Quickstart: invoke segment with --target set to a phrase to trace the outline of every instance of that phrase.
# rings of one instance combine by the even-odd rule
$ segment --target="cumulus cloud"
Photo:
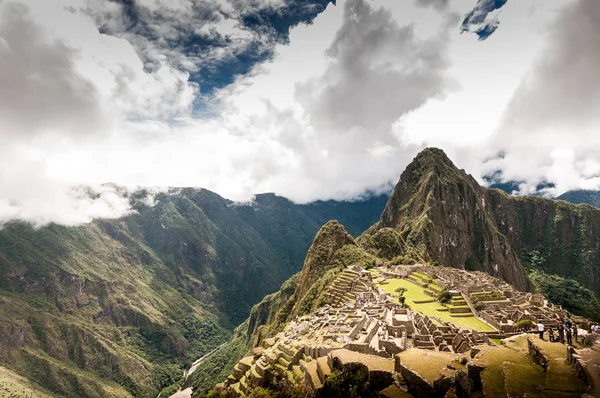
[[[162,61],[166,56],[174,67],[192,73],[192,80],[200,85],[200,92],[205,96],[211,96],[213,91],[231,83],[237,74],[246,74],[255,64],[271,57],[276,44],[286,42],[290,28],[301,22],[309,22],[324,9],[329,0],[289,1],[275,0],[140,0],[121,2],[98,0],[88,0],[81,10],[92,17],[102,32],[127,40],[136,50],[146,69],[154,71],[162,66]]]
[[[0,171],[0,223],[13,219],[23,219],[37,225],[53,221],[71,225],[87,222],[96,217],[119,217],[128,211],[128,199],[111,188],[96,183],[97,188],[90,188],[95,194],[86,196],[75,186],[81,183],[92,183],[82,178],[68,182],[60,175],[52,174],[51,157],[68,156],[70,151],[94,147],[123,132],[120,127],[128,120],[150,118],[154,120],[167,119],[189,114],[196,88],[187,81],[187,74],[171,67],[165,60],[162,67],[154,72],[146,72],[132,47],[126,41],[100,34],[92,21],[73,12],[69,6],[82,5],[75,0],[59,6],[38,1],[5,1],[0,3],[0,123]],[[79,165],[71,163],[70,168],[76,170]]]
[[[366,129],[370,139],[383,129],[389,134],[391,124],[406,112],[416,109],[428,99],[443,94],[448,87],[448,80],[444,73],[448,66],[445,49],[448,44],[444,34],[425,41],[415,36],[413,25],[400,26],[393,18],[389,11],[383,8],[375,9],[368,2],[361,0],[350,0],[345,3],[343,23],[326,53],[331,61],[323,76],[298,85],[297,98],[308,112],[314,127],[324,131],[346,132],[354,128]]]
[[[84,222],[94,217],[119,216],[129,211],[125,195],[81,195],[71,188],[85,184],[101,188],[108,181],[127,186],[203,186],[235,200],[248,200],[256,193],[272,191],[300,202],[321,199],[358,197],[368,190],[386,189],[417,150],[417,146],[405,145],[393,124],[402,115],[421,106],[428,98],[443,97],[451,84],[446,76],[448,32],[452,28],[446,20],[433,26],[429,35],[423,39],[410,24],[399,24],[388,8],[374,6],[363,0],[349,0],[340,7],[331,7],[311,25],[303,25],[294,30],[289,44],[277,44],[275,60],[257,66],[250,75],[239,77],[234,84],[218,92],[213,117],[196,120],[189,111],[196,87],[177,66],[178,59],[163,58],[161,69],[147,68],[141,55],[128,40],[99,32],[96,18],[80,11],[85,3],[69,0],[70,7],[57,9],[33,0],[27,4],[29,17],[50,43],[58,43],[72,55],[64,59],[70,78],[89,83],[88,101],[101,104],[100,115],[108,121],[104,133],[85,140],[70,136],[55,141],[53,135],[17,142],[15,134],[9,134],[7,143],[15,153],[14,157],[0,159],[0,196],[3,200],[3,220],[18,218],[41,224],[52,221],[70,224]],[[41,17],[53,13],[62,23]],[[36,111],[35,103],[24,104],[32,114]],[[310,67],[302,67],[302,60],[311,59]],[[66,113],[64,118],[71,121],[76,116]],[[89,117],[90,129],[96,123]]]
[[[503,122],[492,146],[503,149],[507,154],[504,158],[489,162],[489,167],[496,167],[504,170],[504,178],[528,181],[522,188],[523,193],[530,192],[539,182],[548,181],[556,186],[545,191],[547,195],[556,195],[573,188],[600,189],[600,160],[597,149],[600,145],[600,136],[597,132],[600,125],[600,75],[597,68],[600,63],[600,28],[597,22],[600,17],[600,3],[594,0],[577,0],[569,5],[561,12],[548,32],[546,45],[530,73],[521,82],[506,110]]]
[[[400,25],[387,8],[374,6],[363,0],[349,0],[344,3],[341,25],[331,36],[331,41],[324,53],[324,70],[316,76],[296,82],[293,106],[284,110],[271,105],[260,121],[270,120],[276,126],[279,151],[290,154],[283,165],[279,164],[274,168],[284,171],[279,175],[270,175],[269,185],[279,193],[298,201],[305,201],[335,197],[340,198],[357,197],[366,189],[375,190],[387,188],[389,183],[397,178],[398,170],[411,159],[417,147],[404,144],[392,125],[405,114],[423,105],[428,99],[444,96],[453,84],[446,74],[448,63],[446,55],[448,32],[453,26],[445,20],[428,39],[418,37],[412,25]]]
[[[2,125],[0,136],[10,135],[17,138],[50,131],[75,134],[84,134],[89,131],[89,127],[99,128],[103,123],[103,116],[95,86],[75,73],[72,61],[76,51],[59,40],[44,40],[44,35],[40,28],[36,26],[28,14],[28,7],[22,4],[12,3],[0,4],[0,88],[0,118]]]

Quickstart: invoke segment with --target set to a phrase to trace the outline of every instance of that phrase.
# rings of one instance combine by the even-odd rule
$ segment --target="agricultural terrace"
[[[452,323],[458,327],[470,329],[480,332],[495,332],[496,330],[474,316],[453,316],[448,312],[448,308],[443,306],[425,293],[425,289],[407,279],[395,279],[388,279],[386,284],[377,284],[377,286],[392,297],[395,301],[398,302],[396,289],[402,287],[408,290],[404,293],[405,302],[413,311],[418,312],[431,317],[437,317],[444,321]],[[432,282],[429,286],[430,290],[443,290],[437,285]],[[426,303],[417,303],[415,302],[430,301]]]

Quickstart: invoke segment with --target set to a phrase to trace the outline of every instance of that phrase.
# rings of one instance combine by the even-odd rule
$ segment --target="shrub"
[[[600,341],[600,335],[595,333],[589,333],[584,339],[583,346],[588,348],[593,346],[599,339]]]
[[[444,290],[440,292],[437,298],[439,302],[443,303],[447,303],[450,302],[451,298],[450,291],[449,293],[448,289],[444,289]]]
[[[518,329],[528,330],[534,327],[535,325],[535,323],[533,321],[529,320],[521,320],[515,324],[515,328]]]
[[[400,296],[399,298],[399,302],[403,305],[405,304],[405,299],[407,299],[403,296]]]
[[[480,302],[476,302],[478,303],[475,303],[474,308],[476,311],[480,311],[483,310],[484,306],[484,304]]]

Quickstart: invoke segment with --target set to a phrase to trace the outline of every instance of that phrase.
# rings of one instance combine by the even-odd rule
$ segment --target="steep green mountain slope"
[[[490,190],[489,195],[493,210],[493,216],[497,221],[498,227],[510,242],[512,247],[519,255],[524,264],[534,269],[576,280],[589,289],[600,295],[600,209],[587,205],[574,205],[569,203],[535,197],[512,197],[499,190]]]
[[[564,193],[556,198],[558,200],[563,200],[575,204],[587,204],[596,207],[600,207],[600,191],[592,190],[572,190]]]
[[[326,288],[345,267],[354,264],[373,265],[377,259],[358,246],[342,225],[335,221],[330,221],[319,230],[308,252],[301,272],[295,275],[283,284],[280,290],[267,296],[252,308],[249,318],[236,329],[235,336],[226,348],[200,365],[192,377],[193,381],[194,397],[200,397],[217,382],[222,381],[231,371],[236,362],[253,347],[259,346],[263,339],[269,338],[281,330],[284,325],[298,315],[306,314],[323,305]]]
[[[197,358],[228,339],[233,326],[246,318],[251,307],[268,293],[277,290],[283,281],[299,269],[301,262],[294,264],[299,252],[306,252],[324,214],[336,218],[338,209],[333,204],[295,205],[288,201],[277,201],[268,208],[260,196],[252,206],[239,206],[207,190],[181,189],[157,195],[154,206],[144,206],[143,192],[132,199],[138,212],[118,220],[99,220],[86,226],[71,228],[52,225],[36,230],[23,223],[10,223],[0,231],[0,364],[59,395],[103,397],[116,396],[156,396],[160,390],[179,379],[184,368]],[[358,214],[381,203],[381,198],[349,204]],[[286,234],[300,236],[287,245],[277,238]],[[263,222],[271,226],[268,230],[257,228]],[[259,217],[251,217],[252,212],[261,213]],[[355,225],[360,230],[360,220]]]

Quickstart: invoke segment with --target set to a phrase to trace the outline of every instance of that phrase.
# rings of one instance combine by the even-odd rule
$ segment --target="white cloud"
[[[539,181],[551,181],[556,187],[546,191],[548,195],[557,195],[573,188],[600,189],[600,174],[598,169],[600,140],[600,75],[597,68],[600,63],[600,27],[597,22],[600,17],[600,3],[594,0],[570,1],[556,18],[547,33],[545,45],[530,71],[522,80],[508,105],[498,132],[491,145],[510,154],[515,153],[522,155],[521,159],[507,158],[498,165],[506,174],[518,179],[526,180],[525,191],[530,190]],[[521,167],[524,159],[530,167]]]
[[[379,190],[396,181],[405,166],[423,145],[436,145],[446,149],[457,164],[478,176],[502,168],[505,178],[527,180],[522,192],[547,179],[562,187],[597,187],[600,165],[597,154],[598,143],[591,127],[597,126],[594,114],[574,109],[581,125],[575,137],[588,140],[584,146],[568,140],[554,122],[528,118],[565,105],[557,99],[537,113],[512,112],[512,122],[536,128],[526,132],[506,131],[506,138],[493,135],[503,120],[503,112],[542,46],[542,33],[560,0],[547,0],[545,8],[530,12],[533,1],[509,2],[504,9],[502,27],[485,43],[459,33],[455,12],[465,14],[473,5],[471,0],[456,0],[439,9],[416,8],[414,2],[346,0],[330,6],[310,24],[293,28],[289,45],[277,45],[275,59],[256,66],[252,72],[219,91],[209,119],[195,119],[189,111],[199,88],[190,82],[186,71],[195,68],[197,62],[161,40],[151,42],[127,30],[128,22],[121,6],[108,2],[18,0],[29,8],[20,19],[11,16],[14,2],[0,2],[0,54],[0,78],[24,97],[20,110],[35,118],[14,118],[16,108],[0,93],[0,123],[13,126],[0,132],[0,223],[17,217],[39,224],[53,221],[71,225],[86,222],[95,217],[114,217],[128,213],[127,196],[106,181],[126,186],[202,186],[234,200],[250,200],[255,193],[273,191],[296,201],[359,197],[366,189]],[[157,34],[172,37],[185,24],[192,1],[165,3],[146,0],[145,11],[168,23],[151,25]],[[254,38],[225,12],[228,2],[216,2],[210,8],[220,16],[203,20],[196,28],[211,35],[226,34],[238,49]],[[546,75],[524,82],[519,97],[542,98],[549,93],[542,90]],[[556,86],[585,77],[585,63],[577,70],[581,76],[560,72]],[[100,196],[81,196],[80,185],[94,186]],[[502,148],[506,150],[505,158],[483,162]],[[570,126],[568,111],[551,115]],[[262,7],[265,3],[243,1],[239,7]],[[8,71],[20,71],[22,79],[7,79]],[[98,32],[98,27],[119,33],[116,37]],[[543,55],[532,76],[549,61]],[[17,57],[9,50],[18,43],[21,56]],[[25,37],[5,32],[36,32]],[[586,77],[591,84],[597,83],[594,76]],[[52,78],[35,80],[39,74]],[[592,55],[578,54],[588,61]],[[219,56],[230,56],[227,49]]]

